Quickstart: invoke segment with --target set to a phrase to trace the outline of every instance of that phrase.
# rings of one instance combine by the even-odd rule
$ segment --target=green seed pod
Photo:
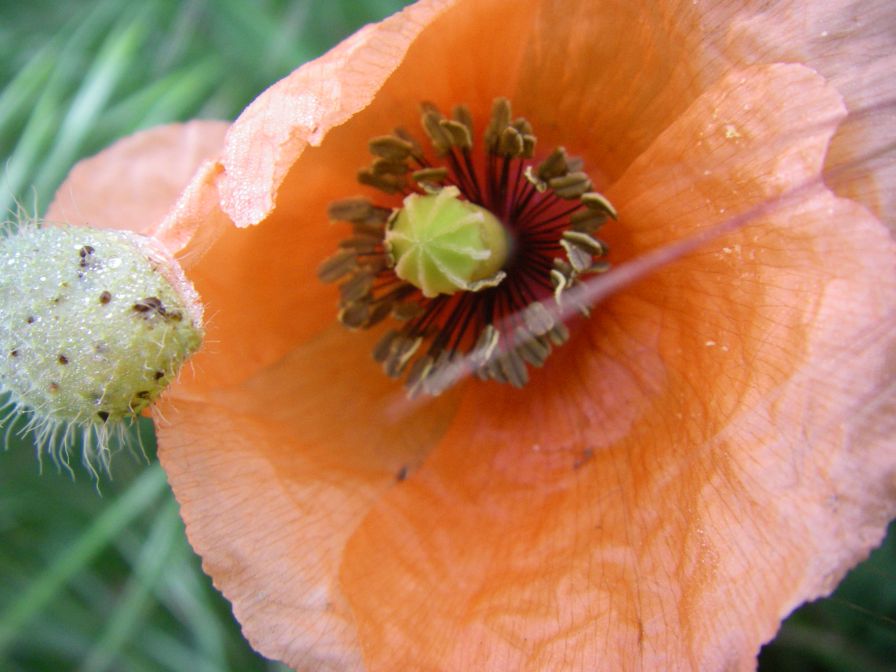
[[[104,452],[109,431],[115,431],[153,402],[177,373],[185,360],[200,346],[203,337],[201,308],[194,290],[171,257],[149,239],[130,233],[85,228],[24,226],[0,242],[0,385],[15,406],[29,413],[39,444],[50,442],[63,429],[67,441],[73,426],[82,430],[88,449],[95,441]]]
[[[386,245],[395,267],[395,275],[417,287],[428,297],[460,291],[475,291],[498,284],[505,277],[501,269],[507,259],[511,242],[507,231],[497,218],[486,209],[458,198],[459,190],[455,187],[446,187],[433,195],[411,195],[405,198],[403,206],[392,219],[385,238]]]

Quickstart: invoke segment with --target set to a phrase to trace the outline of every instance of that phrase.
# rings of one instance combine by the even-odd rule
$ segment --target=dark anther
[[[413,152],[414,148],[411,143],[393,136],[382,136],[372,139],[368,144],[370,152],[375,155],[391,161],[402,161],[408,158]]]
[[[112,297],[111,293],[107,291],[103,291],[99,296],[99,304],[105,305],[110,302]]]
[[[67,365],[69,362],[68,358],[63,354],[59,354],[57,360],[61,365]]]
[[[374,207],[368,200],[361,198],[355,198],[351,199],[346,199],[332,203],[328,206],[328,215],[331,220],[353,222],[366,220],[374,214]]]

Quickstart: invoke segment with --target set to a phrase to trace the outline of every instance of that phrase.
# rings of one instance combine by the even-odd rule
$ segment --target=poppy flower
[[[189,538],[257,650],[301,670],[749,669],[786,614],[801,602],[827,593],[881,538],[896,509],[891,411],[896,249],[884,221],[892,221],[894,174],[880,153],[894,135],[891,111],[894,9],[883,2],[741,4],[481,1],[421,2],[377,25],[369,26],[265,91],[229,129],[217,162],[204,163],[153,234],[180,257],[207,307],[209,345],[159,409],[160,458],[180,503]],[[403,127],[399,139],[416,136],[431,163],[419,112],[464,105],[473,143],[482,143],[497,98],[528,120],[516,129],[534,137],[533,171],[558,147],[579,158],[590,184],[618,213],[600,231],[612,269],[575,283],[598,304],[564,324],[570,333],[541,367],[528,367],[521,388],[468,376],[414,402],[371,356],[387,326],[351,331],[336,322],[340,290],[318,279],[317,270],[349,235],[350,226],[327,222],[330,204],[361,195],[388,212],[403,200],[356,183],[357,170],[369,164],[368,142]],[[130,166],[133,160],[109,151],[96,164]],[[501,188],[526,190],[521,171]],[[473,173],[489,162],[482,154],[473,156]]]

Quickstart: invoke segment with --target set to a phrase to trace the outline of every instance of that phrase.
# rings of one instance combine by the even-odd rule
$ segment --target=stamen
[[[367,169],[359,171],[357,178],[360,183],[376,188],[388,194],[394,194],[402,192],[404,188],[405,181],[402,175],[392,174],[378,174],[371,170]]]
[[[412,155],[414,147],[411,143],[396,136],[383,136],[372,139],[368,144],[370,152],[374,155],[390,161],[405,161]]]
[[[485,133],[484,137],[486,149],[489,154],[497,154],[500,139],[505,129],[509,126],[511,115],[509,101],[505,98],[499,98],[494,101],[491,119]]]
[[[468,149],[472,147],[472,141],[470,129],[462,123],[455,121],[447,120],[443,120],[439,122],[442,128],[448,135],[453,145],[463,149]]]
[[[449,173],[448,169],[441,167],[436,168],[426,168],[412,172],[412,179],[416,182],[428,193],[436,191],[448,177]]]
[[[557,196],[564,199],[578,199],[591,189],[592,184],[587,175],[581,172],[575,172],[560,176],[551,178],[548,183],[551,189],[553,189]]]
[[[442,126],[441,122],[444,121],[440,113],[431,109],[427,109],[422,116],[422,124],[438,156],[443,156],[449,152],[452,147],[452,138],[448,131]]]
[[[344,250],[331,257],[319,266],[318,275],[323,282],[331,283],[338,280],[357,269],[356,260],[356,252],[352,250]]]
[[[359,182],[403,200],[387,208],[358,197],[331,204],[329,218],[350,223],[354,232],[340,243],[338,251],[319,266],[318,275],[325,282],[339,282],[340,307],[337,318],[349,329],[369,328],[388,318],[397,322],[374,347],[373,357],[390,377],[404,376],[409,396],[440,394],[467,373],[522,388],[529,381],[528,366],[542,367],[554,349],[569,340],[569,329],[556,316],[569,291],[585,274],[606,272],[607,245],[593,235],[617,213],[607,199],[595,191],[580,159],[569,157],[561,146],[534,162],[536,139],[531,124],[524,118],[513,119],[508,99],[496,99],[483,135],[484,159],[475,158],[474,119],[468,108],[456,105],[448,119],[432,104],[422,105],[421,125],[434,151],[429,156],[411,134],[402,129],[370,140],[371,166],[357,173]],[[587,317],[589,306],[572,304]]]

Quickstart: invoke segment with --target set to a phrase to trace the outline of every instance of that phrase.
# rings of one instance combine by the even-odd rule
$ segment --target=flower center
[[[359,182],[404,199],[393,208],[356,198],[330,204],[330,219],[349,222],[354,233],[340,243],[340,251],[320,265],[318,273],[323,282],[341,282],[339,319],[348,329],[367,329],[389,318],[401,323],[387,332],[374,349],[374,357],[391,377],[405,376],[409,394],[439,394],[467,372],[522,388],[528,380],[527,365],[541,367],[553,349],[568,340],[569,332],[559,316],[566,293],[587,274],[607,271],[606,245],[593,235],[616,212],[606,198],[594,191],[580,160],[568,157],[562,146],[535,162],[536,139],[526,119],[513,119],[507,99],[496,99],[483,139],[484,152],[474,153],[472,116],[463,105],[455,108],[450,119],[428,104],[423,106],[422,125],[434,149],[434,158],[404,129],[369,141],[374,162],[358,174]],[[578,307],[587,316],[587,306]]]
[[[476,291],[496,285],[507,276],[501,269],[506,260],[510,245],[509,233],[497,219],[486,209],[458,198],[460,193],[457,187],[449,186],[432,195],[411,194],[404,199],[403,205],[395,214],[385,234],[385,245],[396,275],[421,290],[425,297],[432,298],[439,294],[451,295],[460,290]]]

